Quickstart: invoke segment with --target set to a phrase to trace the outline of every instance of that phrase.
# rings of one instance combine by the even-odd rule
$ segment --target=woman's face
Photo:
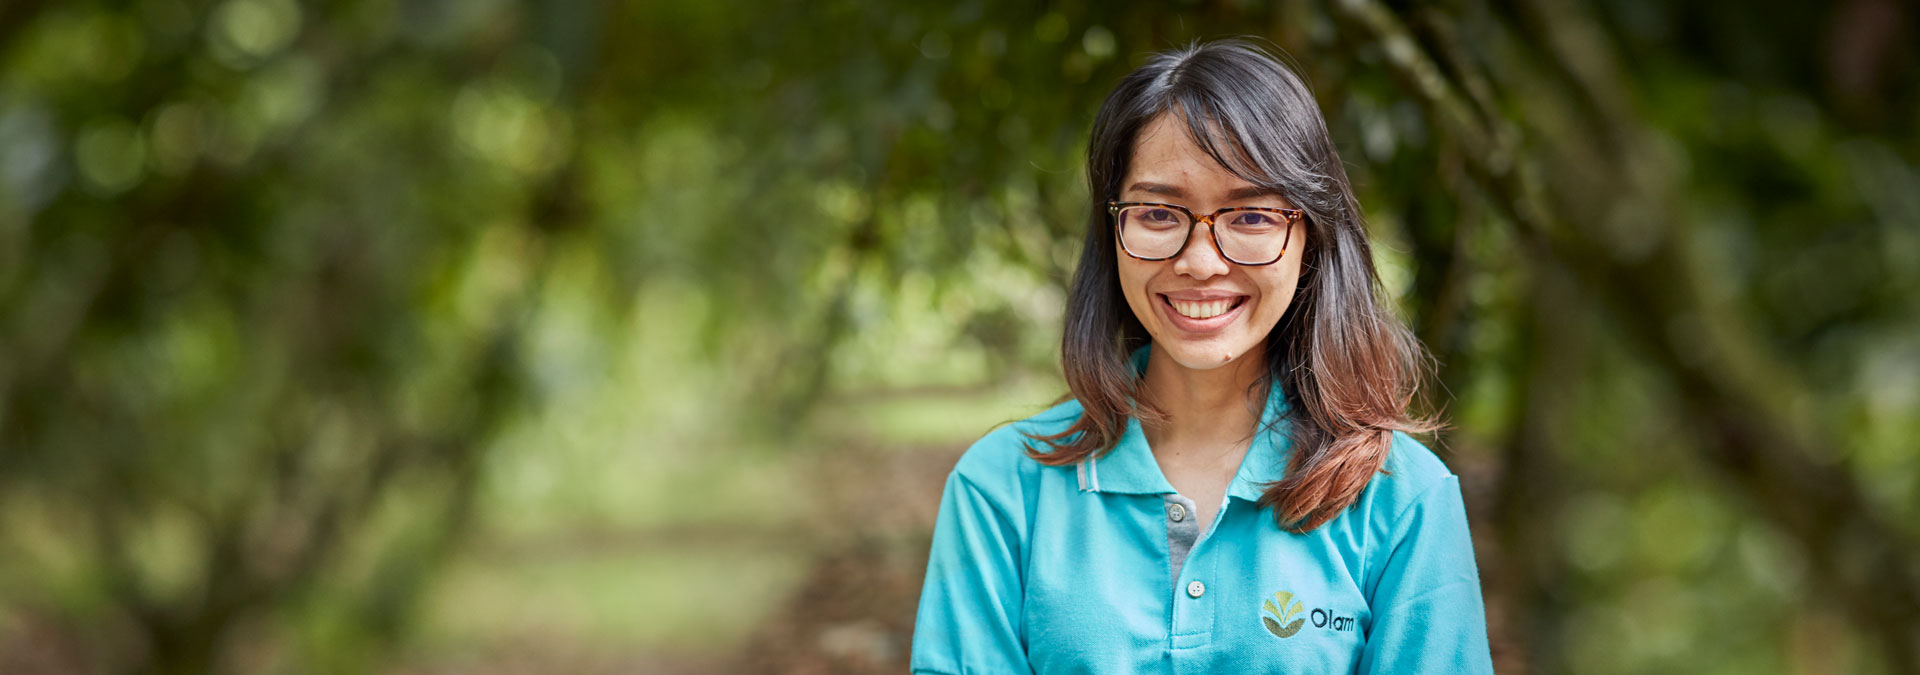
[[[1185,368],[1202,370],[1220,367],[1252,354],[1255,359],[1262,358],[1264,341],[1290,304],[1296,289],[1308,228],[1304,222],[1291,224],[1291,239],[1281,260],[1266,266],[1242,266],[1226,260],[1213,243],[1210,223],[1195,223],[1184,250],[1173,259],[1146,262],[1118,250],[1118,274],[1126,300],[1162,354]],[[1295,207],[1280,195],[1260,190],[1224,169],[1189,138],[1184,123],[1175,115],[1163,114],[1148,123],[1137,137],[1118,200],[1179,204],[1199,216],[1230,206]],[[1224,307],[1222,313],[1205,318]]]

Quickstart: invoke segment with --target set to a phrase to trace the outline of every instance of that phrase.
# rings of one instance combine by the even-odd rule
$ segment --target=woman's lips
[[[1163,294],[1156,294],[1160,310],[1170,323],[1185,332],[1202,334],[1218,332],[1234,321],[1245,310],[1249,296],[1238,296],[1228,299],[1195,303],[1181,302],[1191,308],[1198,307],[1205,310],[1208,304],[1224,302],[1228,305],[1225,311],[1208,318],[1194,318],[1183,315],[1175,307],[1171,298]]]

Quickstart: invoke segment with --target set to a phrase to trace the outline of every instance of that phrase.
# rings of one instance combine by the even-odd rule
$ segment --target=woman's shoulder
[[[1374,513],[1391,518],[1398,516],[1409,506],[1422,500],[1431,490],[1442,489],[1451,482],[1457,491],[1457,475],[1425,444],[1403,432],[1395,431],[1383,471],[1375,475],[1368,487],[1375,505]]]
[[[1063,432],[1079,419],[1082,409],[1078,400],[1070,399],[1026,418],[1002,424],[986,434],[971,445],[956,464],[953,472],[975,484],[1001,483],[1037,474],[1044,466],[1027,454],[1029,449],[1047,450],[1049,446],[1034,437],[1053,435]]]

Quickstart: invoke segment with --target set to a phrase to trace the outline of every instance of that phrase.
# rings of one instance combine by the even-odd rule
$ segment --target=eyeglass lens
[[[1287,241],[1288,220],[1283,214],[1265,211],[1236,209],[1219,212],[1213,220],[1213,232],[1224,255],[1234,262],[1244,264],[1264,264],[1273,262],[1283,254]],[[1118,213],[1120,237],[1129,252],[1142,258],[1167,258],[1177,254],[1190,236],[1194,220],[1178,209],[1148,205],[1123,207]]]

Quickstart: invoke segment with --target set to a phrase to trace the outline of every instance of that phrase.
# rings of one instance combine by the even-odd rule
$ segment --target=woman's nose
[[[1230,269],[1228,262],[1215,245],[1212,231],[1213,223],[1209,220],[1197,220],[1189,235],[1190,239],[1181,254],[1175,259],[1174,272],[1199,280],[1228,273]]]

